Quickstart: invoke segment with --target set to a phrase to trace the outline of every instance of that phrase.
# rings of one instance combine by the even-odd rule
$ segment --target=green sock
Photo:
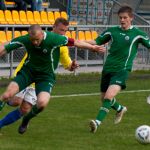
[[[118,111],[122,110],[123,106],[122,108],[122,105],[121,105],[117,102],[115,98],[112,99],[111,108],[112,108],[117,111],[120,112]]]
[[[44,109],[39,109],[38,110],[37,105],[34,105],[29,113],[23,117],[23,121],[24,123],[29,122],[29,120],[33,118],[34,117]]]
[[[102,106],[99,111],[98,116],[97,114],[96,120],[99,120],[100,122],[104,120],[105,117],[109,111],[111,107],[111,100],[107,99],[104,99]]]

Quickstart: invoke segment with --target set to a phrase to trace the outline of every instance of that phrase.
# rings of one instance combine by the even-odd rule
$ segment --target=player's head
[[[66,31],[68,30],[69,22],[64,18],[61,17],[56,19],[54,24],[53,27],[53,32],[54,32],[61,35],[65,35]]]
[[[133,18],[133,11],[131,7],[126,5],[124,6],[123,6],[118,10],[118,14],[120,22],[122,28],[125,29],[125,30],[130,28]]]
[[[34,24],[36,25],[32,25],[29,27],[29,31],[28,31],[30,38],[31,41],[34,46],[38,47],[41,43],[44,38],[44,32],[43,32],[41,27],[39,26],[41,25]]]

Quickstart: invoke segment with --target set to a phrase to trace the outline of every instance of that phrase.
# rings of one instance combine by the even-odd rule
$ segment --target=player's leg
[[[117,95],[121,88],[119,87],[121,86],[115,85],[110,85],[107,90],[105,94],[104,101],[103,99],[102,105],[99,110],[99,111],[95,120],[91,120],[90,123],[91,132],[94,132],[92,133],[96,132],[97,128],[102,122],[105,118],[111,108],[112,101],[110,100]]]
[[[50,98],[50,94],[47,92],[40,92],[37,97],[37,104],[33,106],[31,111],[26,115],[24,116],[21,124],[18,129],[18,131],[21,135],[22,134],[25,132],[26,132],[29,122],[33,117],[37,116],[37,114],[38,114],[44,110],[44,109],[48,104]]]
[[[32,107],[32,105],[30,103],[23,101],[24,97],[25,96],[27,91],[26,90],[26,89],[22,91],[17,94],[15,94],[17,95],[13,97],[11,101],[11,105],[20,105],[20,108],[18,108],[14,110],[7,114],[4,118],[0,120],[0,128],[2,128],[4,126],[11,124],[19,119],[24,115],[30,111]]]

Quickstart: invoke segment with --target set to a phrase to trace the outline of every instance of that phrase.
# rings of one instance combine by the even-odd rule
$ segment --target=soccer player
[[[21,36],[17,38],[14,38],[9,44],[0,46],[0,56],[4,55],[4,54],[21,47],[25,48],[28,54],[28,56],[23,66],[19,72],[18,72],[16,77],[13,80],[8,86],[4,93],[2,94],[1,99],[3,101],[9,101],[15,94],[24,89],[28,86],[33,83],[35,83],[35,89],[37,97],[37,104],[32,107],[31,113],[29,113],[30,118],[27,119],[29,120],[24,121],[24,126],[26,125],[27,127],[28,122],[31,118],[39,113],[44,110],[44,109],[47,105],[50,99],[50,95],[52,88],[55,83],[55,74],[54,72],[57,67],[59,60],[59,52],[60,54],[59,47],[60,47],[64,45],[71,46],[75,46],[81,48],[88,49],[92,51],[101,52],[105,51],[105,48],[103,46],[93,45],[87,43],[82,41],[71,39],[73,38],[68,38],[65,36],[60,35],[53,32],[46,32],[42,31],[42,28],[38,25],[31,25],[29,28],[28,34],[24,36]],[[20,114],[17,110],[16,117],[19,113]]]
[[[16,106],[21,105],[18,111],[18,108],[15,110],[11,112],[7,115],[1,120],[0,121],[0,128],[1,128],[6,125],[8,125],[16,121],[22,117],[22,114],[24,114],[28,113],[31,109],[33,105],[35,105],[37,100],[35,92],[35,88],[31,86],[30,86],[28,87],[14,96],[14,97],[6,103],[11,106]],[[79,66],[75,60],[72,61],[70,57],[69,56],[69,52],[67,46],[63,46],[61,47],[60,48],[60,61],[64,68],[70,71],[74,71]],[[53,31],[52,32],[62,35],[66,35],[65,34],[68,29],[69,22],[66,19],[62,18],[57,18],[55,22],[53,27]],[[21,69],[27,57],[27,52],[24,57],[16,69],[14,74],[16,77],[17,72]],[[4,107],[5,102],[4,102],[0,105],[2,106],[1,109]],[[16,114],[15,112],[21,113],[20,114],[16,116],[15,114]],[[22,130],[19,132],[21,132]]]
[[[114,121],[115,124],[118,124],[121,120],[123,116],[123,114],[127,111],[126,107],[118,103],[115,98],[116,96],[120,91],[121,90],[126,88],[126,81],[128,77],[129,73],[132,69],[133,61],[136,55],[139,43],[140,44],[141,44],[148,48],[150,48],[150,40],[146,33],[137,28],[132,26],[133,15],[133,11],[131,7],[129,6],[123,6],[119,9],[118,14],[121,26],[118,26],[109,28],[100,35],[94,40],[92,41],[88,41],[88,43],[100,45],[108,42],[111,41],[111,43],[105,63],[103,67],[101,81],[101,88],[102,106],[101,106],[97,115],[95,119],[90,121],[90,129],[92,133],[96,132],[98,127],[102,122],[111,108],[115,110],[116,111],[116,115]]]

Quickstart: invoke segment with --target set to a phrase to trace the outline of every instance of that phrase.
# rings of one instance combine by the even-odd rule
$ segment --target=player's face
[[[126,13],[120,13],[119,16],[120,23],[122,28],[125,30],[129,29],[131,25],[133,19],[134,18],[128,15],[130,14]]]
[[[30,39],[33,45],[36,47],[40,46],[40,45],[44,38],[44,35],[43,31],[40,31],[38,32],[34,35],[30,35]]]
[[[65,35],[67,30],[68,30],[68,26],[66,26],[61,23],[59,23],[59,24],[54,26],[53,28],[53,32],[54,32],[61,35]]]

